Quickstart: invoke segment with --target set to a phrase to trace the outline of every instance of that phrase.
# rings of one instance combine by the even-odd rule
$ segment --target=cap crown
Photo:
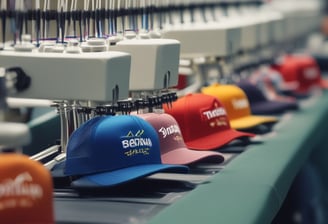
[[[116,170],[137,165],[148,164],[161,164],[159,143],[159,139],[155,129],[147,122],[141,118],[131,115],[119,115],[113,116],[96,117],[86,122],[79,128],[73,132],[69,140],[67,148],[67,157],[65,170],[65,174],[70,175],[84,175]]]
[[[247,116],[251,115],[250,104],[249,106],[249,101],[244,91],[238,87],[234,85],[226,85],[214,84],[210,86],[202,88],[202,92],[205,94],[213,96],[217,98],[223,105],[226,108],[228,116],[230,120],[236,119]]]
[[[313,58],[305,56],[292,56],[290,55],[285,57],[283,62],[280,64],[273,67],[278,70],[282,75],[284,79],[286,82],[290,82],[295,81],[299,83],[299,90],[305,90],[305,91],[312,86],[320,83],[321,77],[320,71],[319,67]]]
[[[173,102],[172,108],[170,108],[165,105],[163,105],[165,112],[173,116],[179,124],[184,140],[188,141],[213,134],[222,131],[230,129],[230,125],[226,110],[218,99],[212,96],[199,93],[189,94],[178,99],[177,101]]]
[[[1,223],[13,224],[14,223],[30,224],[39,223],[45,224],[54,223],[53,200],[53,187],[51,175],[41,163],[31,160],[28,156],[12,153],[0,154],[0,217]]]
[[[311,85],[315,85],[319,84],[321,77],[320,70],[318,66],[315,61],[311,58],[305,57],[301,57],[298,59],[300,64],[299,63],[300,69],[299,76],[299,81],[301,85],[301,89],[302,87],[305,88],[313,86]]]
[[[161,150],[161,153],[165,153],[173,150],[179,148],[186,148],[182,134],[179,125],[175,119],[174,117],[169,114],[165,113],[160,114],[152,113],[148,113],[146,114],[140,114],[139,116],[143,118],[153,126],[157,132],[159,137]]]
[[[238,83],[238,88],[240,88],[246,95],[248,99],[250,104],[252,105],[253,103],[269,101],[267,99],[261,90],[255,85],[247,81],[242,81]]]

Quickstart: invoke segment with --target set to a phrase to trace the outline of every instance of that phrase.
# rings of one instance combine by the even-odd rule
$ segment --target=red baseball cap
[[[224,161],[224,155],[218,152],[212,151],[200,151],[188,149],[184,141],[179,125],[173,116],[166,113],[148,113],[144,114],[137,114],[151,124],[156,130],[160,140],[160,147],[162,163],[173,164],[180,164],[184,165],[197,162],[209,162],[220,163]]]
[[[297,88],[293,91],[297,94],[306,94],[314,88],[321,88],[328,89],[328,84],[327,80],[322,79],[321,72],[319,67],[315,59],[308,55],[285,55],[282,59],[278,64],[272,66],[272,68],[280,72],[283,78],[286,83],[297,83]]]
[[[0,205],[0,217],[1,223],[12,224],[54,224],[53,199],[53,186],[50,172],[40,163],[32,160],[27,156],[21,154],[11,153],[4,153],[0,155]]]
[[[213,150],[225,145],[236,139],[244,137],[253,137],[254,134],[238,131],[231,128],[229,119],[228,119],[226,110],[220,101],[216,97],[199,93],[185,95],[173,103],[171,108],[164,104],[163,108],[165,112],[173,116],[179,124],[185,143],[189,149],[204,150]]]

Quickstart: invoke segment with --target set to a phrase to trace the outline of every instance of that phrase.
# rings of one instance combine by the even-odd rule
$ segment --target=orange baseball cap
[[[196,150],[212,150],[217,149],[227,144],[236,139],[244,137],[252,137],[255,135],[253,134],[245,132],[241,132],[231,128],[229,120],[225,109],[221,102],[215,97],[199,93],[192,94],[189,94],[180,98],[172,104],[172,108],[164,104],[163,107],[164,111],[174,117],[178,123],[185,142],[188,148]]]
[[[255,127],[262,124],[269,123],[277,122],[279,120],[273,116],[256,116],[251,114],[250,104],[246,94],[242,89],[237,86],[233,85],[222,85],[218,83],[215,83],[210,86],[201,88],[202,93],[213,96],[219,99],[227,110],[227,114],[229,118],[232,129],[233,128],[242,130],[243,129],[247,129]]]
[[[4,153],[0,155],[0,217],[1,223],[12,224],[54,224],[53,193],[53,186],[50,172],[39,162],[31,160],[28,156],[15,153]]]

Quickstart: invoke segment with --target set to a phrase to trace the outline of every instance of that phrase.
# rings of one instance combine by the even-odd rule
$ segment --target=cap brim
[[[218,132],[211,135],[206,136],[195,139],[191,141],[185,141],[186,146],[191,149],[200,150],[214,150],[219,148],[225,145],[238,138],[247,137],[254,137],[255,135],[251,133],[243,132],[232,129],[228,129],[228,130]]]
[[[263,116],[249,115],[251,116],[247,116],[236,119],[230,120],[230,124],[232,128],[241,130],[242,129],[247,129],[255,127],[262,124],[269,123],[273,123],[278,121],[278,118],[271,116]]]
[[[289,110],[295,110],[299,109],[299,106],[297,102],[291,102],[273,101],[266,101],[257,103],[251,105],[251,110],[253,114],[260,114],[265,115],[276,114],[280,114],[285,112]]]
[[[227,145],[226,147],[222,147],[218,149],[219,152],[224,153],[241,153],[245,151],[246,150],[247,150],[246,146],[231,146]]]
[[[69,175],[64,174],[66,160],[62,160],[64,161],[61,161],[54,166],[50,171],[53,178],[57,178],[66,177]]]
[[[199,162],[222,163],[225,159],[223,155],[220,153],[212,151],[198,151],[186,148],[179,148],[172,150],[161,155],[162,163],[167,164],[181,164],[185,165],[198,162]]]
[[[108,187],[120,184],[150,175],[155,173],[164,172],[187,173],[189,170],[187,166],[180,165],[160,164],[146,164],[142,165],[134,166],[113,171],[100,173],[91,175],[87,175],[75,180],[71,184],[71,186],[77,188],[82,188],[103,187]]]

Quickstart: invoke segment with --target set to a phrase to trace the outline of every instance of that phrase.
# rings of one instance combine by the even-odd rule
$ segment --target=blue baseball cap
[[[70,183],[72,187],[106,187],[116,185],[159,172],[170,172],[187,173],[189,170],[187,166],[181,165],[162,164],[160,152],[160,145],[158,136],[156,130],[147,122],[143,119],[133,115],[118,115],[116,116],[102,116],[93,118],[85,123],[73,132],[68,142],[65,167],[64,171],[65,175],[74,176],[79,177]]]

